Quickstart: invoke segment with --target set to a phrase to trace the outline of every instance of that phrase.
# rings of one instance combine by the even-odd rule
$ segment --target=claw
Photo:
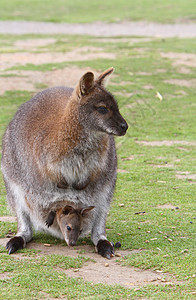
[[[10,239],[7,244],[6,247],[7,250],[8,248],[8,253],[9,255],[15,252],[19,249],[22,249],[24,246],[24,241],[22,237],[18,236],[15,237]]]
[[[50,226],[47,221],[46,221],[45,225],[49,228]]]
[[[99,240],[98,244],[97,245],[97,249],[99,254],[106,258],[110,260],[114,254],[114,249],[111,243],[107,240]]]
[[[115,246],[113,247],[118,248],[122,247],[121,246],[121,243],[120,242],[116,242]]]
[[[8,251],[8,253],[9,255],[13,253],[14,252],[12,248],[11,247]]]
[[[105,255],[106,258],[110,260],[111,259],[111,255],[109,253]]]

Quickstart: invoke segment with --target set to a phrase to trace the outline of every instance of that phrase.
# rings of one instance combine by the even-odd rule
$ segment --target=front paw
[[[57,183],[57,187],[61,189],[67,189],[68,188],[68,184],[65,179],[62,179]]]
[[[52,225],[56,215],[56,211],[51,211],[48,216],[46,222],[46,226],[48,226],[48,228]]]
[[[11,254],[24,247],[24,241],[22,237],[18,236],[11,238],[6,245],[6,249],[8,249],[8,254]]]
[[[108,258],[106,259],[111,259],[111,258],[114,254],[114,248],[111,243],[107,240],[99,240],[97,245],[97,249],[98,253],[104,257]]]
[[[89,184],[89,180],[84,181],[86,182],[80,183],[73,183],[72,186],[73,189],[78,190],[80,191],[85,189],[88,185]]]

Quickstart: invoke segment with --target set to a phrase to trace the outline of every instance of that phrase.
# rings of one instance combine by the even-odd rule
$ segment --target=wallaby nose
[[[120,124],[121,129],[125,132],[127,131],[128,127],[127,123],[125,122],[124,122]]]

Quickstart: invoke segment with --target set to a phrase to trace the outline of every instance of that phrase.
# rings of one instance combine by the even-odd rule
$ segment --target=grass
[[[163,1],[161,0],[142,0],[132,1],[126,0],[100,1],[96,0],[92,1],[86,0],[76,0],[73,2],[66,0],[45,0],[41,1],[35,0],[29,0],[27,6],[25,0],[13,0],[11,1],[1,0],[0,9],[0,20],[21,20],[36,21],[57,22],[80,23],[85,23],[98,21],[111,22],[116,22],[129,20],[130,21],[135,21],[142,20],[166,23],[184,22],[187,21],[192,22],[196,22],[196,4],[194,0],[178,0],[174,1],[168,0]]]
[[[9,275],[0,281],[0,299],[33,299],[39,299],[57,297],[63,297],[69,299],[190,299],[194,299],[195,273],[195,180],[190,178],[180,179],[176,177],[177,172],[188,172],[192,174],[196,174],[195,161],[195,149],[192,145],[176,144],[169,146],[143,146],[139,142],[144,141],[165,141],[163,140],[194,142],[196,134],[195,103],[195,86],[189,87],[166,83],[165,80],[179,79],[187,81],[195,79],[196,75],[196,67],[183,65],[190,71],[184,74],[178,65],[174,64],[172,60],[162,57],[161,52],[191,53],[196,55],[195,39],[154,39],[146,41],[139,37],[136,43],[111,39],[111,43],[97,38],[72,36],[66,37],[66,43],[63,42],[65,36],[56,36],[57,42],[39,51],[69,51],[75,47],[81,47],[87,44],[96,47],[103,47],[105,51],[116,53],[118,59],[112,60],[102,59],[73,63],[80,67],[88,66],[99,71],[103,70],[113,65],[116,70],[108,89],[116,96],[122,113],[130,124],[127,136],[116,139],[118,155],[118,168],[125,172],[119,172],[114,198],[107,221],[107,232],[108,238],[115,243],[120,240],[122,244],[122,249],[143,249],[143,251],[131,254],[120,260],[121,264],[145,269],[158,270],[173,275],[175,284],[163,286],[147,285],[138,289],[128,289],[118,286],[112,287],[101,284],[94,284],[78,279],[69,278],[63,271],[70,268],[80,268],[86,261],[78,247],[80,255],[76,258],[70,258],[60,255],[51,255],[44,257],[40,257],[38,252],[32,249],[21,250],[24,259],[19,260],[14,255],[8,256],[4,248],[0,248],[1,267],[0,273]],[[0,138],[19,105],[29,99],[34,91],[8,91],[0,97]],[[9,72],[13,70],[37,70],[45,72],[54,68],[60,69],[73,64],[72,62],[63,62],[56,64],[45,64],[35,66],[31,64],[9,68]],[[0,176],[0,216],[9,215],[5,200],[6,195],[3,180]],[[6,44],[14,50],[14,42],[18,39],[38,38],[35,36],[9,37],[1,36],[1,46],[5,48],[1,53],[6,53]],[[63,242],[41,233],[35,233],[34,241],[40,243],[63,244]],[[4,237],[9,230],[16,232],[16,223],[0,222],[0,238]],[[162,101],[156,97],[157,90],[163,97]],[[9,76],[12,81],[12,73],[2,73],[1,75]],[[164,208],[164,204],[171,205],[171,208]],[[87,237],[86,243],[91,244]],[[39,88],[45,87],[40,83]],[[120,208],[119,203],[125,204]]]

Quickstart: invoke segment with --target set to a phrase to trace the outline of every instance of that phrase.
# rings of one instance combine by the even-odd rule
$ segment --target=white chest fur
[[[70,152],[68,156],[64,157],[61,161],[55,164],[50,164],[49,168],[61,178],[64,178],[69,185],[75,183],[79,184],[85,182],[91,175],[99,170],[103,169],[106,162],[105,155],[106,157],[106,151],[100,151],[101,147],[100,143],[101,143],[100,135],[98,136],[94,136],[86,139],[82,139],[80,143]]]

